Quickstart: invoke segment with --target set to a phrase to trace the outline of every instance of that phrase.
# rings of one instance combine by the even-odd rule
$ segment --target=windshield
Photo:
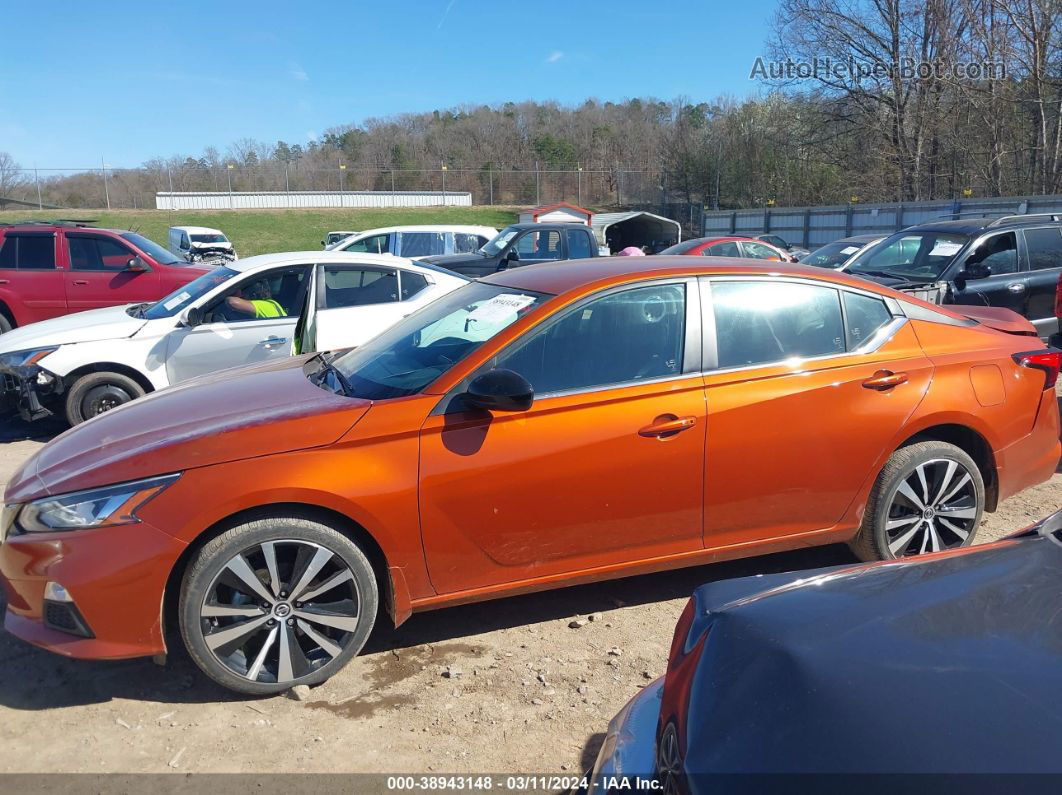
[[[934,281],[940,278],[950,264],[969,241],[969,237],[965,235],[939,232],[900,232],[886,239],[862,253],[845,269],[850,273],[888,276],[911,281]]]
[[[183,260],[179,259],[173,254],[153,241],[136,233],[128,232],[120,236],[134,245],[153,259],[160,264],[184,266],[190,264]]]
[[[217,267],[185,285],[180,287],[145,310],[143,317],[150,320],[160,319],[174,316],[192,303],[212,290],[219,285],[238,275],[239,272],[226,267]]]
[[[826,268],[837,268],[842,265],[863,247],[864,243],[840,241],[822,246],[801,260],[801,264],[809,265]]]
[[[433,302],[366,344],[331,361],[349,382],[352,396],[376,400],[416,394],[520,317],[540,306],[552,296],[474,282]]]
[[[199,243],[217,243],[224,244],[229,242],[223,234],[217,233],[215,234],[192,234],[190,237],[192,242]]]
[[[492,239],[482,246],[478,252],[488,256],[495,256],[501,252],[511,240],[515,237],[519,230],[512,227],[507,227],[500,232]]]

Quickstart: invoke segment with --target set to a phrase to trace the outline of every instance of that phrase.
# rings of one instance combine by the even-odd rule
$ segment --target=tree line
[[[150,206],[159,190],[471,190],[475,203],[522,204],[536,201],[577,200],[596,207],[683,201],[721,209],[751,207],[1057,193],[1062,191],[1062,0],[780,0],[764,56],[747,64],[754,94],[746,98],[588,100],[576,106],[526,101],[402,114],[336,126],[314,141],[266,143],[250,138],[192,155],[153,159],[136,168],[112,171],[105,186],[100,172],[37,178],[0,153],[0,197],[37,199],[64,206]],[[790,68],[766,71],[763,60]],[[798,68],[826,63],[844,68]]]

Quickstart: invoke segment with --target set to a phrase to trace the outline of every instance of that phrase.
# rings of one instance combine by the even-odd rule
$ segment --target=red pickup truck
[[[152,241],[134,232],[89,227],[82,224],[57,222],[0,225],[0,333],[33,322],[88,309],[131,303],[155,301],[204,273],[204,269],[191,266]]]

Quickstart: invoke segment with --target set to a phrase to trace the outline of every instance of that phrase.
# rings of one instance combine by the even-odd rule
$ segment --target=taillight
[[[1043,350],[1014,354],[1013,359],[1020,366],[1044,371],[1045,376],[1045,390],[1054,388],[1059,375],[1060,368],[1062,368],[1062,351],[1049,348]]]
[[[1054,313],[1057,318],[1062,319],[1062,274],[1060,274],[1058,282],[1056,286],[1056,292],[1054,306]]]

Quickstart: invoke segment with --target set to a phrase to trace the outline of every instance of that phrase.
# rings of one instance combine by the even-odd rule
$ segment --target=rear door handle
[[[88,284],[89,282],[86,280],[74,280],[72,284],[77,285],[83,286]]]
[[[696,423],[696,416],[677,417],[670,415],[664,415],[655,419],[653,423],[644,427],[639,430],[639,435],[646,437],[661,437],[670,436],[693,427]]]
[[[1025,291],[1025,285],[1019,282],[1015,282],[1007,285],[1007,290],[1012,293],[1019,294]]]
[[[0,285],[4,285],[9,284],[9,280],[5,279],[0,279]]]
[[[867,379],[862,382],[862,387],[878,391],[885,391],[908,382],[908,374],[904,372],[896,373],[885,370],[879,370],[872,377]]]
[[[287,339],[274,336],[272,336],[260,341],[260,344],[266,347],[275,347],[287,343]]]

